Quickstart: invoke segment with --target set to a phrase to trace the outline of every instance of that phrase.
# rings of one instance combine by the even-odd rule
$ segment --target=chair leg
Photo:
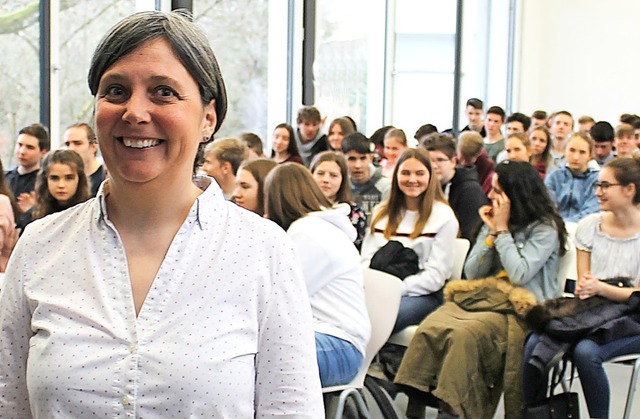
[[[640,371],[640,357],[634,361],[632,374],[631,375],[628,393],[625,408],[623,419],[630,419],[631,415],[631,410],[637,382],[638,374]]]
[[[344,412],[345,404],[348,397],[352,396],[356,403],[359,412],[364,418],[370,419],[370,415],[366,405],[363,398],[358,389],[353,388],[349,389],[346,389],[341,392],[339,397],[338,404],[336,408],[335,419],[341,419]]]

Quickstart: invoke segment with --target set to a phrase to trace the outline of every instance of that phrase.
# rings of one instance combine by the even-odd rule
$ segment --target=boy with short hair
[[[247,157],[248,153],[245,143],[238,139],[234,138],[226,138],[224,139],[216,140],[206,146],[204,154],[204,163],[202,167],[203,171],[208,175],[214,178],[222,190],[224,196],[227,200],[231,199],[236,183],[236,175],[240,165]]]
[[[505,116],[504,110],[498,106],[493,106],[488,109],[485,121],[486,136],[484,138],[484,148],[490,158],[495,162],[499,153],[505,149],[505,143],[501,128],[503,124]]]
[[[370,221],[371,212],[375,206],[388,197],[391,186],[391,181],[383,176],[381,168],[375,168],[373,165],[373,155],[369,140],[361,133],[356,132],[346,136],[342,141],[341,145],[347,164],[352,190],[358,201],[362,206],[367,216]]]
[[[319,110],[311,105],[300,109],[297,116],[297,128],[295,134],[295,139],[300,154],[306,167],[309,167],[314,156],[321,152],[329,149],[327,136],[321,132],[322,119]]]
[[[25,212],[31,208],[35,203],[35,195],[34,191],[37,174],[40,168],[40,161],[50,149],[50,139],[46,128],[37,122],[19,130],[17,141],[15,147],[15,154],[18,161],[17,167],[7,172],[5,180],[14,195],[21,211]]]

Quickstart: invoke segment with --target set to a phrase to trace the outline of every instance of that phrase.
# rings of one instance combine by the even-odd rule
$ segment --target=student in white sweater
[[[452,270],[454,245],[458,232],[459,224],[453,211],[445,201],[436,176],[434,176],[428,152],[420,147],[419,149],[406,149],[399,158],[393,174],[391,190],[389,198],[381,203],[373,212],[370,230],[365,237],[361,252],[362,265],[368,267],[374,254],[390,240],[395,240],[414,250],[419,258],[419,272],[403,279],[403,294],[394,330],[398,331],[410,325],[418,324],[443,302],[442,289]]]
[[[351,210],[349,204],[339,204],[332,208],[310,173],[304,166],[294,163],[285,163],[272,170],[265,181],[265,194],[266,216],[285,229],[294,242],[294,249],[306,283],[311,306],[316,337],[316,349],[321,382],[323,387],[349,383],[356,375],[364,357],[365,349],[371,334],[371,328],[364,299],[363,276],[358,252],[353,243],[356,237],[356,231],[348,217]]]

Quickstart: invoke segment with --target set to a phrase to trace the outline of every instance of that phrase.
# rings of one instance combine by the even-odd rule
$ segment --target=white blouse
[[[600,227],[602,220],[602,213],[588,215],[578,223],[575,240],[577,249],[590,252],[591,272],[596,278],[603,280],[618,277],[631,278],[635,287],[640,286],[640,233],[624,239],[611,237],[602,231]]]
[[[439,290],[445,285],[446,280],[450,278],[452,273],[454,247],[459,228],[459,224],[453,210],[444,202],[434,201],[431,214],[420,236],[414,239],[408,237],[413,230],[419,216],[418,211],[406,211],[404,216],[397,229],[396,235],[391,238],[414,250],[419,258],[419,267],[420,271],[416,274],[408,276],[402,281],[403,289],[403,295],[417,296],[430,294]],[[375,226],[376,232],[372,234],[368,229],[361,250],[361,260],[364,267],[368,267],[374,254],[389,241],[384,236],[383,231],[387,224],[387,217],[383,217]]]
[[[197,200],[173,241],[139,313],[136,317],[124,248],[113,224],[109,221],[102,191],[96,199],[32,223],[14,250],[0,298],[0,417],[84,418],[89,417],[155,417],[248,418],[269,416],[324,417],[310,310],[304,283],[294,260],[291,242],[278,226],[224,200],[220,190],[214,182]]]

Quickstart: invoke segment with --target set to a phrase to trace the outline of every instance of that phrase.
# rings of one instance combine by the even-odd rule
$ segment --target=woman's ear
[[[204,107],[204,113],[202,125],[203,126],[202,131],[203,142],[208,141],[212,136],[214,134],[217,122],[217,115],[215,107],[215,99],[212,99],[209,104]]]

